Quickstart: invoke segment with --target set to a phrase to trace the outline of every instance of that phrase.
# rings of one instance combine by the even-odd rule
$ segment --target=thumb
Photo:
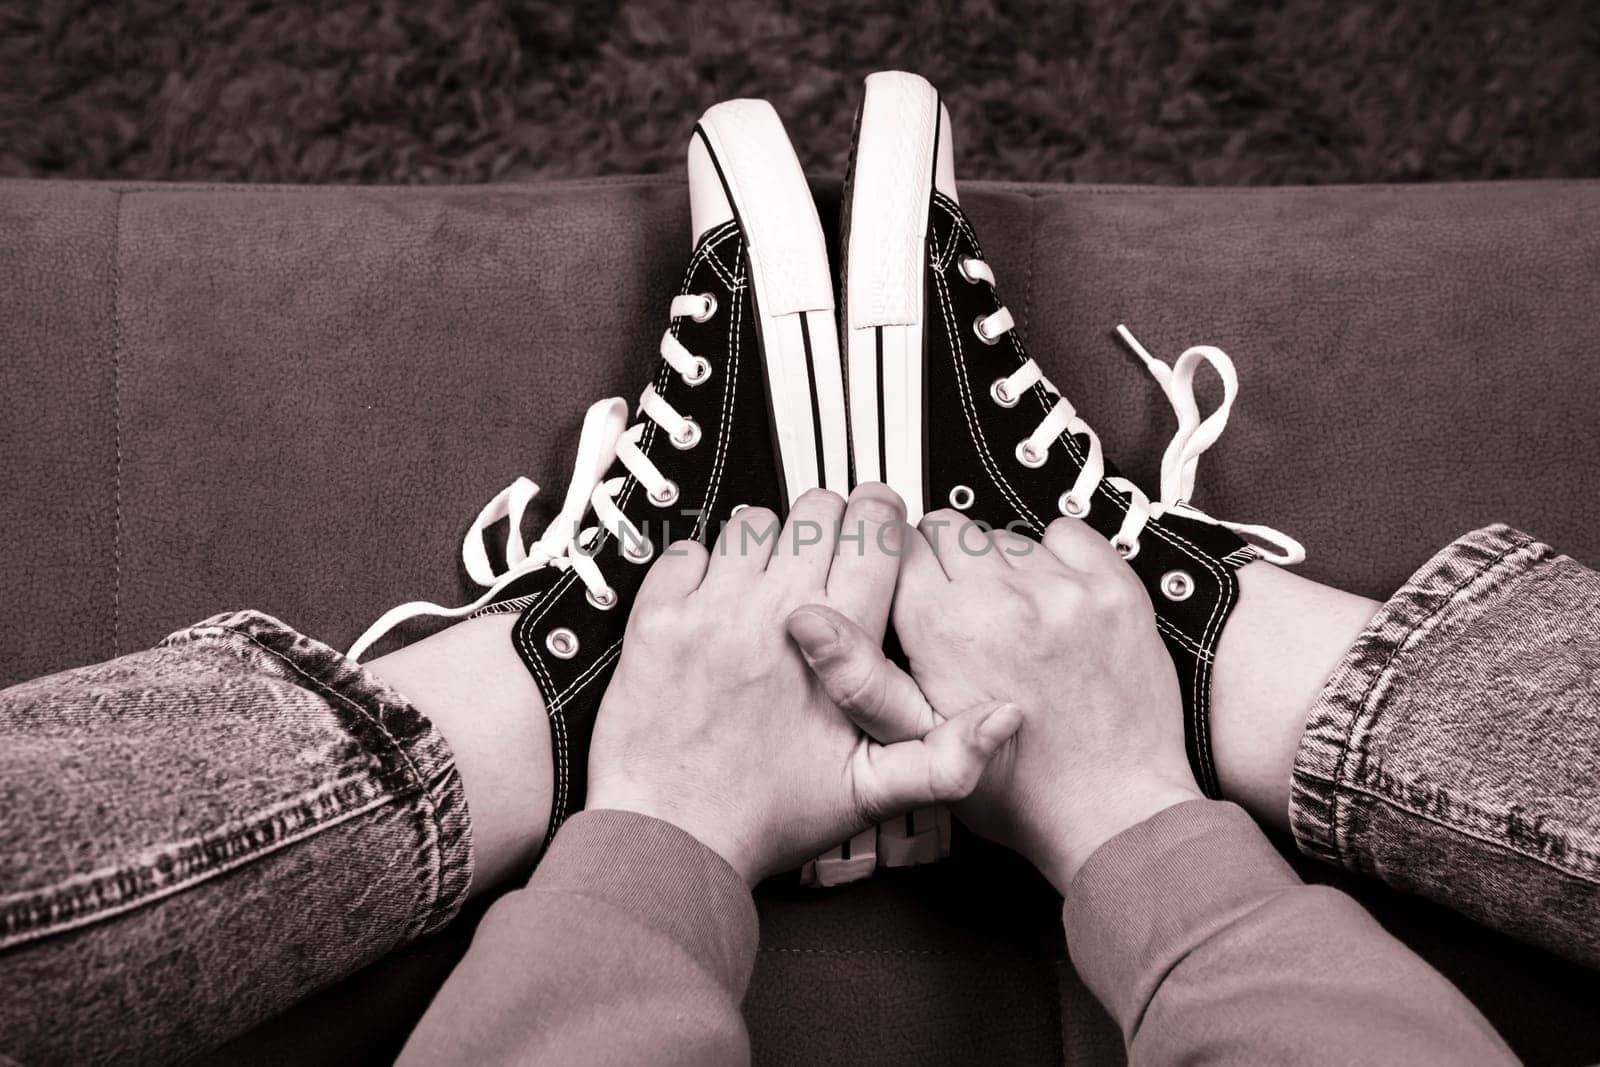
[[[943,720],[935,713],[914,681],[884,655],[881,644],[852,620],[830,607],[808,604],[792,612],[786,626],[829,699],[864,732],[879,742],[893,743],[922,737]]]
[[[851,783],[863,822],[880,822],[908,810],[944,803],[954,803],[967,797],[977,786],[991,759],[1022,725],[1022,713],[1014,703],[998,702],[977,705],[938,725],[923,738],[886,745],[862,745],[852,758]]]

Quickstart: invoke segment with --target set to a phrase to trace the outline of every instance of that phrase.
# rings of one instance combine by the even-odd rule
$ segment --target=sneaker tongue
[[[690,194],[692,229],[691,247],[697,246],[706,232],[733,219],[734,214],[714,164],[701,137],[697,133],[690,141],[687,158],[688,183]]]

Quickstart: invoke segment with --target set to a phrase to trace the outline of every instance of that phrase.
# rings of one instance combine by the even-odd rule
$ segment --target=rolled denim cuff
[[[175,633],[154,648],[0,690],[0,1045],[22,1062],[177,1062],[220,1044],[449,920],[461,907],[472,879],[472,841],[462,781],[444,736],[400,694],[343,655],[264,614],[237,611]]]
[[[465,793],[452,751],[438,729],[402,695],[352,659],[263,613],[247,610],[216,615],[165,639],[158,648],[218,638],[246,644],[249,657],[279,663],[297,684],[323,698],[349,736],[370,759],[371,771],[364,786],[356,782],[351,789],[389,796],[404,807],[415,831],[418,899],[406,938],[415,938],[438,930],[457,914],[466,899],[473,872],[472,838]],[[352,807],[368,797],[347,797]]]
[[[1290,825],[1298,846],[1304,853],[1352,870],[1369,871],[1366,821],[1347,817],[1345,798],[1381,790],[1382,763],[1371,750],[1374,730],[1406,680],[1401,664],[1440,628],[1463,613],[1486,611],[1514,580],[1554,554],[1551,548],[1506,525],[1493,525],[1465,535],[1436,554],[1381,608],[1335,670],[1309,713],[1296,758],[1291,791]]]

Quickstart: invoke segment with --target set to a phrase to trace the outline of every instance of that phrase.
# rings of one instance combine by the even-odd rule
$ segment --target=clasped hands
[[[959,511],[936,511],[910,527],[897,494],[870,483],[848,499],[818,489],[800,496],[781,529],[772,511],[750,507],[735,514],[710,550],[694,541],[675,542],[647,574],[628,622],[621,658],[601,706],[591,747],[588,807],[635,811],[673,823],[719,853],[749,883],[800,864],[868,826],[915,808],[947,802],[971,829],[1021,853],[1062,891],[1098,845],[1170,805],[1201,797],[1185,757],[1178,682],[1141,582],[1102,537],[1077,519],[1057,519],[1040,542],[980,526]],[[909,665],[909,674],[887,660],[880,647],[891,617]]]

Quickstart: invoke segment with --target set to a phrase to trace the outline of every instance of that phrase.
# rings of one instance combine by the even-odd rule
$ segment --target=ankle
[[[510,631],[517,617],[514,613],[472,618],[368,663],[367,668],[394,687],[439,729],[452,750],[463,784],[472,827],[474,868],[471,891],[474,895],[528,869],[535,860],[551,814],[551,745],[543,701],[512,645]]]
[[[1258,820],[1281,831],[1287,829],[1292,770],[1307,716],[1331,674],[1378,609],[1377,602],[1307,580],[1266,562],[1254,562],[1239,570],[1240,601],[1218,644],[1211,716],[1211,734],[1223,796],[1242,805]]]

